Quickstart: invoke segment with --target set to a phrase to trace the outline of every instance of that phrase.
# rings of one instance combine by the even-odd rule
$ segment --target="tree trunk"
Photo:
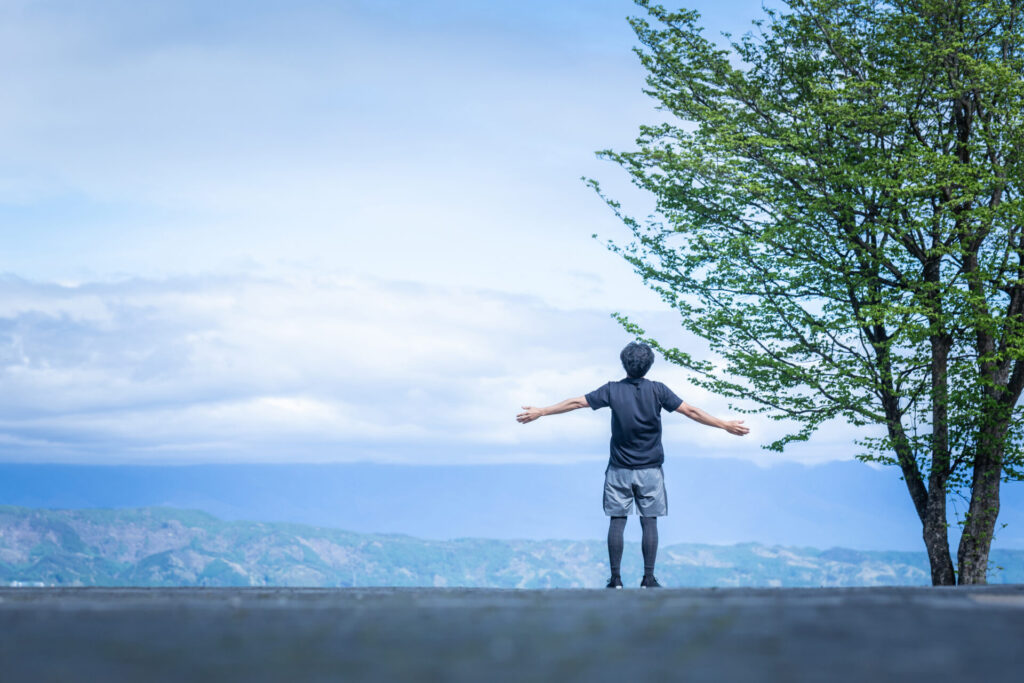
[[[970,504],[958,550],[959,585],[987,584],[988,560],[996,522],[1000,508],[999,493],[1002,470],[1002,448],[995,445],[1001,442],[996,435],[989,432],[979,445],[979,452],[975,461]]]
[[[930,334],[931,359],[932,401],[931,469],[929,474],[927,506],[922,521],[923,538],[928,553],[933,585],[955,585],[956,579],[949,547],[946,496],[950,465],[948,407],[948,356],[953,340],[947,333]],[[934,258],[925,265],[925,280],[936,287],[927,294],[932,312],[931,322],[938,328],[942,325],[942,303],[938,291],[940,276],[940,262]]]
[[[923,539],[929,558],[933,585],[955,585],[955,575],[948,542],[946,511],[946,494],[944,486],[933,484],[931,490],[926,489],[921,474],[913,457],[905,434],[900,423],[895,402],[890,396],[882,399],[890,418],[887,422],[889,434],[893,442],[904,480],[922,525]]]
[[[932,584],[936,586],[943,585],[951,586],[956,584],[956,577],[949,547],[946,511],[946,496],[944,488],[939,490],[929,491],[929,498],[925,517],[922,521],[924,543],[928,554],[931,573]]]

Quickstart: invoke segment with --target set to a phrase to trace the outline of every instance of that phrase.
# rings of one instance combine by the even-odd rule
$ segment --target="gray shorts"
[[[603,505],[605,514],[609,516],[626,516],[632,513],[633,503],[635,498],[640,515],[646,517],[667,516],[667,500],[662,467],[635,469],[620,468],[609,465],[606,471],[604,488]]]

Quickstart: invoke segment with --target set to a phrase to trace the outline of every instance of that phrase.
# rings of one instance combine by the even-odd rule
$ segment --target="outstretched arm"
[[[542,416],[564,413],[580,408],[589,407],[588,403],[585,396],[567,399],[559,403],[543,408],[528,406],[522,406],[524,412],[517,415],[517,421],[523,424],[533,421]]]
[[[749,432],[749,428],[743,426],[743,420],[723,420],[715,417],[696,407],[684,402],[678,407],[676,411],[702,424],[723,429],[732,434],[741,436],[745,435]]]

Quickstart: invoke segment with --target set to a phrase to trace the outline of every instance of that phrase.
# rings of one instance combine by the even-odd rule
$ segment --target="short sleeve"
[[[597,389],[585,395],[588,405],[594,410],[605,407],[610,406],[610,398],[609,383],[606,383]]]
[[[677,410],[683,401],[670,389],[665,385],[659,382],[657,384],[659,391],[659,400],[663,409],[669,412],[673,412]]]

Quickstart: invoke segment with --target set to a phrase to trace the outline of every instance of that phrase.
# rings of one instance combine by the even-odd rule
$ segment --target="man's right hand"
[[[749,428],[743,425],[743,420],[732,420],[730,421],[724,421],[723,429],[724,429],[731,434],[741,436],[745,435],[749,433]]]
[[[749,433],[749,428],[743,425],[743,420],[724,420],[714,417],[697,407],[684,402],[679,405],[676,411],[704,425],[721,428],[734,435],[743,436]]]

